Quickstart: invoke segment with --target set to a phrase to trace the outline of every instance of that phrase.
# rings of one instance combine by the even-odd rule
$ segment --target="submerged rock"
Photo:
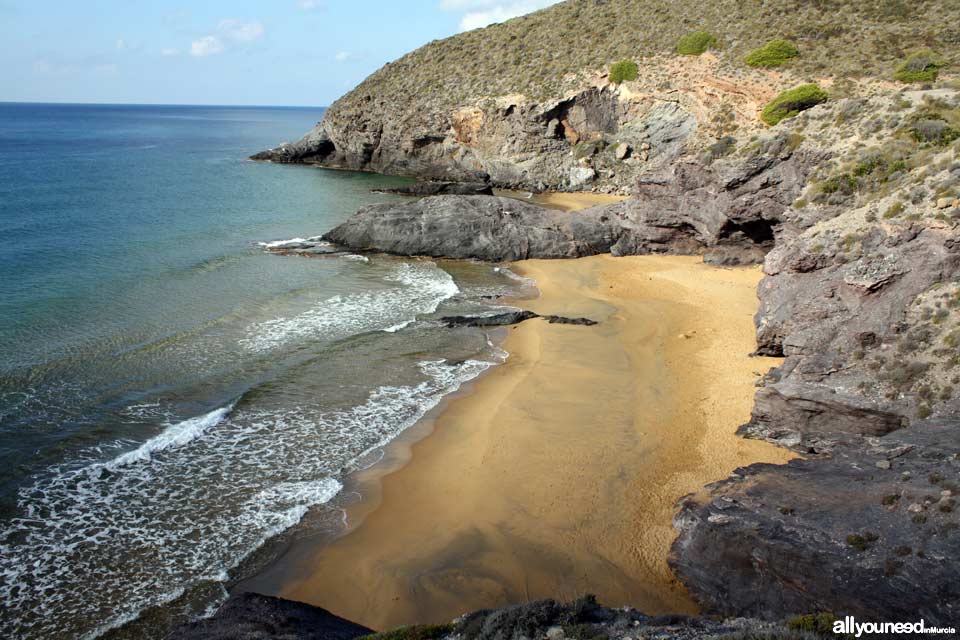
[[[563,324],[587,326],[592,326],[599,323],[589,318],[580,317],[574,318],[552,315],[542,315],[526,310],[520,310],[484,316],[447,316],[440,319],[448,327],[478,327],[505,326],[518,324],[531,319],[542,318],[551,324]]]

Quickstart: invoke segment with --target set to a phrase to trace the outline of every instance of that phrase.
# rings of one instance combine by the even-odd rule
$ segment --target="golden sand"
[[[597,327],[551,325],[539,319],[511,328],[504,346],[511,357],[450,403],[437,418],[432,434],[413,445],[410,463],[382,478],[382,491],[347,512],[353,530],[315,552],[280,592],[283,596],[320,605],[344,617],[381,630],[404,624],[446,621],[466,611],[548,597],[568,599],[592,592],[607,606],[630,605],[650,613],[695,612],[695,605],[667,568],[666,557],[675,534],[671,522],[677,499],[729,474],[736,467],[755,462],[785,462],[790,454],[767,443],[739,439],[733,431],[749,417],[756,377],[778,361],[748,356],[754,347],[755,288],[761,276],[758,268],[722,269],[705,266],[698,257],[594,257],[575,260],[521,262],[515,270],[535,279],[543,296],[520,304],[537,312],[601,319]]]
[[[529,202],[545,207],[567,211],[576,211],[595,206],[610,204],[625,200],[628,196],[588,192],[545,192],[532,195],[528,192],[508,190],[495,190],[495,195],[507,197]]]

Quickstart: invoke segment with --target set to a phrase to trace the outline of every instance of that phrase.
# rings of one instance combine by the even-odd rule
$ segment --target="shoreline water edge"
[[[539,313],[585,316],[601,322],[595,327],[553,325],[538,319],[498,330],[508,357],[442,400],[434,410],[384,448],[384,458],[346,478],[342,496],[353,494],[355,501],[344,505],[345,529],[337,535],[301,539],[258,575],[234,586],[233,593],[256,591],[314,604],[376,630],[417,623],[445,622],[468,611],[551,597],[568,600],[588,592],[613,606],[631,605],[650,613],[695,613],[698,609],[667,566],[675,504],[682,496],[728,475],[734,468],[757,462],[784,463],[794,455],[767,443],[740,439],[734,431],[749,416],[755,378],[778,362],[775,358],[750,358],[758,268],[721,269],[703,264],[699,257],[595,257],[576,260],[523,261],[508,268],[536,283],[540,296],[503,302]]]

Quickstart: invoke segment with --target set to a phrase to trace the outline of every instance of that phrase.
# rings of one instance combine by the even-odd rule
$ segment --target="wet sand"
[[[737,438],[733,431],[749,417],[756,377],[778,360],[748,357],[754,346],[755,287],[761,276],[758,268],[722,269],[704,266],[698,257],[593,257],[576,260],[519,262],[515,270],[536,280],[543,296],[519,304],[541,313],[591,317],[603,322],[595,327],[552,325],[537,319],[509,329],[504,346],[511,357],[447,404],[432,425],[418,427],[394,448],[384,467],[366,472],[379,491],[364,492],[364,500],[346,511],[351,530],[337,540],[287,559],[279,595],[316,604],[378,630],[405,624],[447,621],[466,611],[546,597],[569,599],[592,592],[606,605],[630,605],[650,613],[693,612],[697,609],[664,561],[675,534],[671,524],[676,499],[753,462],[785,462],[790,454],[769,444]]]

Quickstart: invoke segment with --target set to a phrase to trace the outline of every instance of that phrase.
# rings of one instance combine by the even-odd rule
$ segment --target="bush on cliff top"
[[[771,126],[775,125],[784,119],[796,116],[803,111],[824,102],[828,99],[828,94],[816,84],[805,84],[782,92],[765,106],[761,114],[762,121]]]
[[[402,627],[389,631],[363,636],[358,640],[438,640],[452,633],[453,629],[453,625],[449,624],[428,624],[426,625],[417,625]]]
[[[705,31],[696,31],[685,35],[680,38],[677,43],[677,53],[684,55],[700,55],[710,49],[716,49],[719,45],[719,41],[716,36]]]
[[[609,73],[609,81],[615,84],[620,84],[624,81],[632,81],[637,79],[639,70],[637,63],[629,60],[624,60],[611,65]]]
[[[940,68],[944,66],[945,62],[942,57],[930,50],[924,50],[912,54],[896,68],[894,75],[896,79],[906,83],[919,82],[927,82],[936,80]]]
[[[764,46],[752,51],[746,56],[745,61],[748,66],[764,68],[773,68],[781,66],[789,60],[798,56],[800,52],[795,45],[788,41],[783,39],[775,39],[770,41]]]

